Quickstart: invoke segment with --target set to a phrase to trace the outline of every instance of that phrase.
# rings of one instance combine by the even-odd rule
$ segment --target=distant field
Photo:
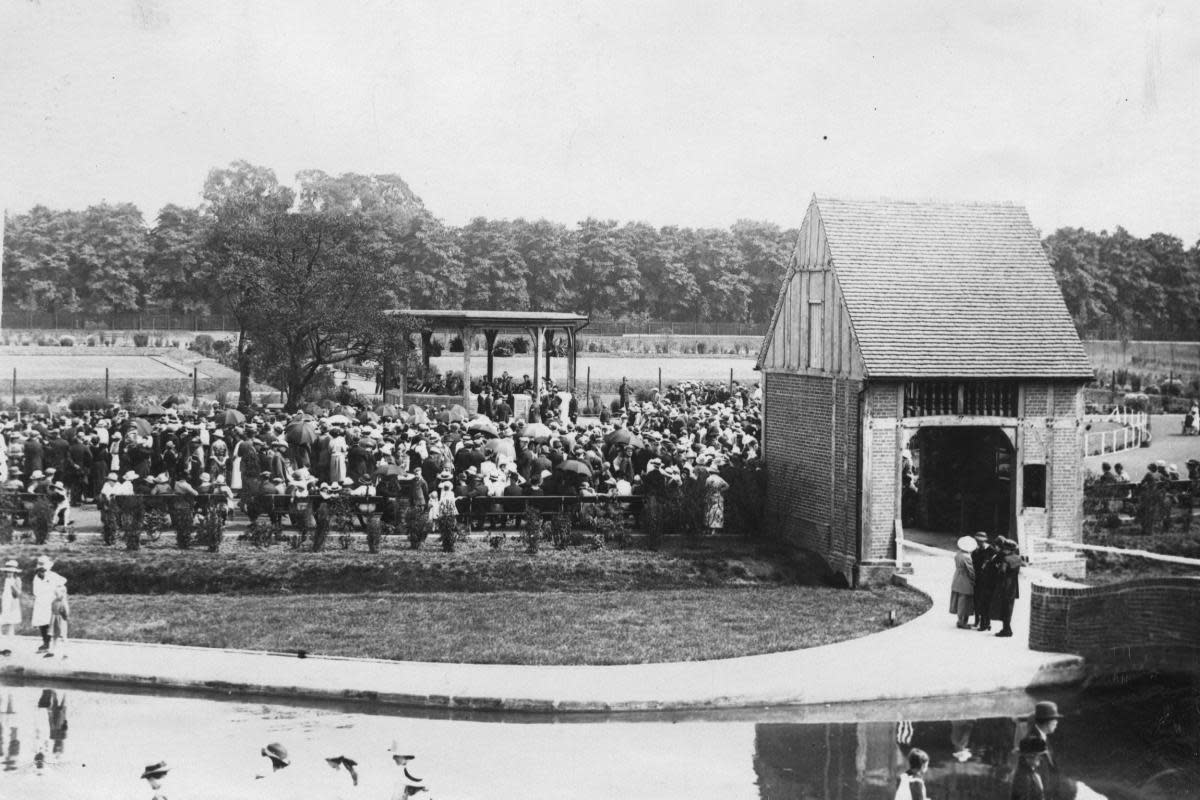
[[[140,355],[118,356],[106,355],[100,356],[83,354],[75,355],[52,355],[38,354],[20,355],[0,354],[0,378],[11,378],[13,370],[17,371],[18,381],[57,380],[104,380],[106,367],[111,380],[160,380],[186,378],[191,378],[191,368],[171,361],[165,358]],[[208,377],[204,372],[199,377]]]
[[[632,382],[657,381],[660,367],[664,384],[675,383],[682,381],[728,381],[732,368],[734,380],[744,383],[759,380],[760,374],[754,371],[754,359],[742,357],[702,358],[647,356],[626,356],[598,357],[583,355],[577,361],[577,378],[582,386],[590,368],[593,384],[607,384],[625,377]],[[506,371],[516,376],[533,373],[533,356],[515,356],[493,360],[496,374]],[[462,371],[461,354],[441,355],[431,360],[444,374],[447,370]],[[557,380],[565,379],[567,367],[565,358],[551,359],[551,377]],[[486,356],[472,355],[471,365],[472,375],[484,374],[486,370]]]

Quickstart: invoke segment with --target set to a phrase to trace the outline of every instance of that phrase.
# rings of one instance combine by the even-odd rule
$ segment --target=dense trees
[[[740,220],[728,228],[655,227],[644,223],[586,219],[573,226],[548,221],[475,219],[460,227],[448,226],[431,214],[403,180],[396,175],[329,175],[313,169],[298,173],[294,189],[280,183],[271,170],[240,161],[209,173],[198,208],[166,205],[147,229],[140,210],[129,204],[102,204],[76,212],[37,207],[8,218],[3,280],[8,306],[30,311],[217,313],[238,321],[242,347],[266,347],[267,335],[250,336],[250,327],[286,301],[302,305],[318,302],[309,283],[288,284],[289,269],[312,270],[317,286],[349,288],[347,275],[366,287],[373,307],[575,310],[603,319],[649,318],[676,321],[766,322],[798,232],[768,223]],[[1085,336],[1195,339],[1200,333],[1200,243],[1189,246],[1163,233],[1140,239],[1119,228],[1113,233],[1063,227],[1043,241],[1076,324]],[[319,309],[337,311],[357,296],[347,293]],[[346,326],[372,316],[326,318],[325,324]],[[341,351],[318,335],[312,353]]]

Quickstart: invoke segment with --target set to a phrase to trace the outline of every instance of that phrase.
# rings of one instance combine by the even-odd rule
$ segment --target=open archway
[[[1003,428],[939,426],[922,428],[908,440],[916,486],[904,490],[902,505],[904,525],[932,532],[959,535],[982,531],[1007,536],[1012,528],[1014,447]]]

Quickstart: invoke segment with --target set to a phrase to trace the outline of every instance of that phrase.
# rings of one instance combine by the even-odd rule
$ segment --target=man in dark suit
[[[1059,721],[1062,717],[1055,702],[1050,701],[1041,701],[1036,703],[1027,734],[1027,739],[1040,740],[1046,747],[1040,754],[1040,762],[1036,768],[1045,792],[1045,797],[1049,800],[1074,796],[1074,787],[1063,781],[1048,738],[1056,731]]]
[[[994,580],[994,571],[988,568],[988,562],[996,552],[985,533],[979,532],[974,535],[978,546],[971,554],[975,577],[974,595],[975,615],[975,627],[981,631],[990,629],[990,615],[989,608]]]

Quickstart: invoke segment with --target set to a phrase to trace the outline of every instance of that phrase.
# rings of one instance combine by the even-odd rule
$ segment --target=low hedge
[[[377,554],[351,550],[313,553],[277,546],[266,550],[215,553],[145,549],[133,552],[64,545],[57,551],[23,544],[0,548],[0,558],[17,558],[27,569],[39,553],[48,552],[56,559],[55,571],[67,577],[71,591],[78,594],[121,594],[294,593],[571,591],[646,590],[809,583],[816,569],[791,558],[743,549],[739,552],[712,550],[670,554],[633,550],[557,551],[544,549],[534,556],[520,550],[516,541],[496,550],[484,543],[447,553],[434,548]]]

